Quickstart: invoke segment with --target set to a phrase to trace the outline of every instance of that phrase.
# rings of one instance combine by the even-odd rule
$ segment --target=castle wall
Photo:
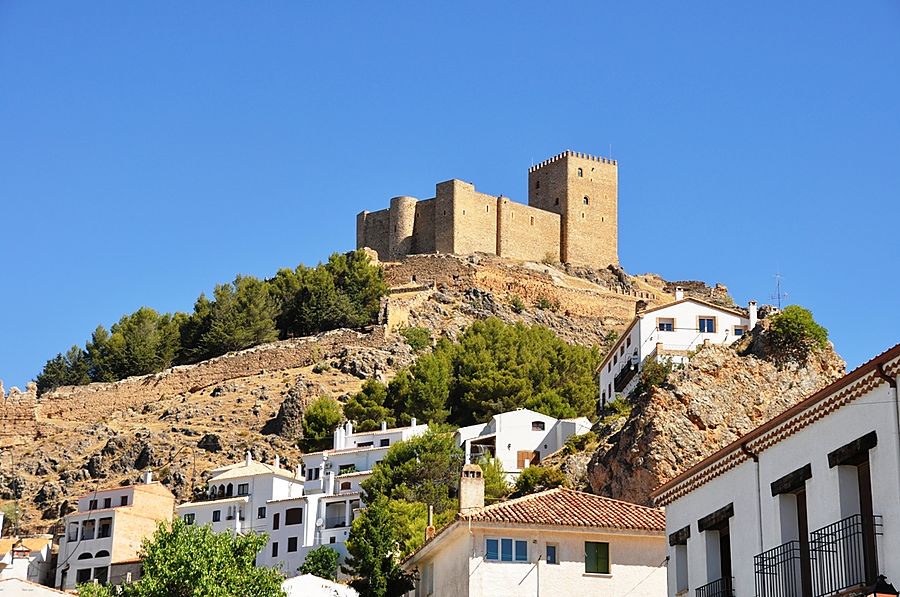
[[[397,258],[416,253],[414,245],[414,230],[417,200],[413,197],[405,196],[393,197],[390,202],[389,219],[389,236],[388,249],[390,258]]]
[[[453,181],[453,187],[453,254],[466,254],[478,252],[491,253],[496,253],[497,247],[497,197],[477,192],[472,184],[461,181]]]
[[[452,180],[436,184],[434,216],[435,222],[435,251],[439,253],[450,254],[454,253],[454,202],[455,186],[459,181]]]
[[[380,259],[389,259],[389,241],[390,215],[389,208],[374,212],[363,212],[357,216],[357,248],[369,247],[377,252]],[[360,230],[362,230],[362,239],[360,236]]]
[[[498,218],[497,254],[503,258],[540,261],[548,257],[558,261],[560,257],[560,218],[558,214],[517,203],[504,196],[497,201],[499,210]]]
[[[5,447],[33,440],[37,432],[35,410],[37,402],[37,390],[34,384],[30,383],[24,393],[13,387],[7,395],[4,391],[2,382],[0,382],[0,446]]]
[[[436,252],[435,243],[435,199],[421,200],[415,205],[414,220],[414,250],[416,254],[431,253]]]

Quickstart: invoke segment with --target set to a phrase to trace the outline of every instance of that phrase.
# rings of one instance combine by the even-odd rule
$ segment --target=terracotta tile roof
[[[663,510],[639,505],[565,488],[556,488],[550,490],[487,506],[474,512],[459,515],[459,519],[482,522],[604,528],[611,529],[639,530],[665,532],[665,515]]]

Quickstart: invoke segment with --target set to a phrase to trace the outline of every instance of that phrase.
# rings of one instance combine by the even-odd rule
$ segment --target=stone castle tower
[[[570,151],[566,151],[530,168],[528,174],[528,206],[505,198],[477,192],[472,184],[456,179],[437,184],[434,198],[422,200],[407,196],[393,197],[389,209],[373,212],[361,212],[357,217],[357,248],[369,247],[377,252],[382,260],[399,258],[410,254],[433,253],[468,254],[476,252],[490,253],[512,259],[539,261],[549,258],[567,263],[601,268],[618,263],[617,242],[617,163],[613,160]]]

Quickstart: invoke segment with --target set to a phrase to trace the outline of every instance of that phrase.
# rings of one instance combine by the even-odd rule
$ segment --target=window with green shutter
[[[605,542],[585,542],[585,573],[602,573],[606,574],[610,573],[609,550],[609,544]]]

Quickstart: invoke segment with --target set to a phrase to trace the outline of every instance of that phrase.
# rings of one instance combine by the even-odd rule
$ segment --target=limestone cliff
[[[749,339],[737,347],[706,346],[692,358],[689,365],[672,373],[665,384],[635,398],[634,408],[620,429],[610,430],[588,464],[588,479],[593,492],[639,503],[648,503],[650,491],[762,423],[842,376],[846,363],[831,349],[815,351],[803,364],[781,362],[766,350],[765,333],[763,324],[757,328],[756,341]]]

